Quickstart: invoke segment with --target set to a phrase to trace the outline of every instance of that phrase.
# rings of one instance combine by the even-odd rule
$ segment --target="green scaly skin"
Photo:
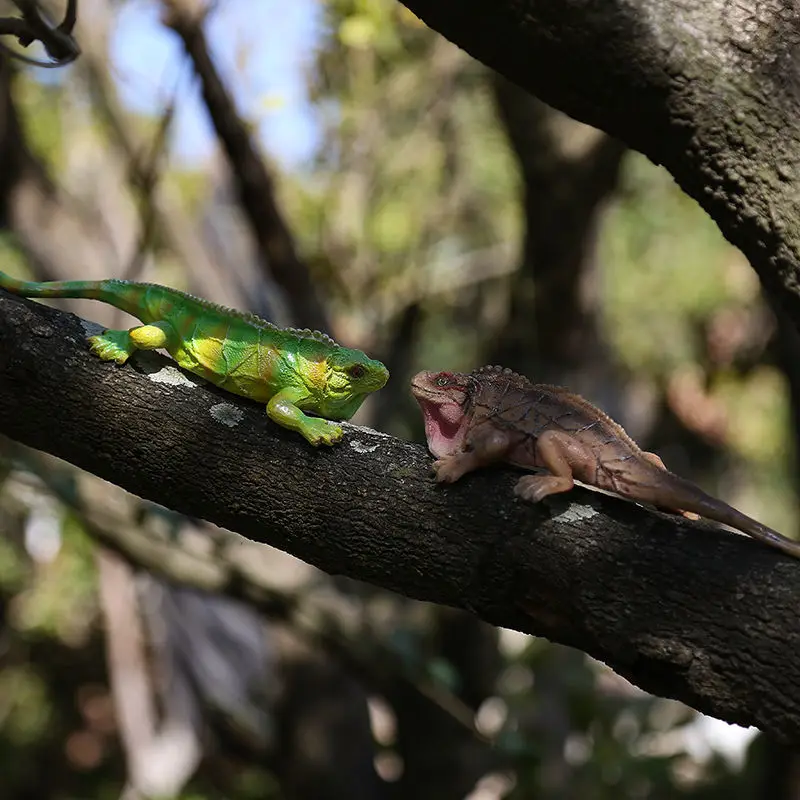
[[[145,323],[129,330],[109,330],[89,338],[90,349],[101,359],[124,364],[136,350],[166,349],[181,367],[234,394],[266,404],[267,414],[275,423],[302,434],[312,445],[333,444],[343,437],[342,427],[326,420],[350,420],[368,394],[385,386],[390,374],[384,365],[358,350],[341,347],[329,337],[316,331],[279,328],[254,315],[229,309],[164,286],[113,279],[97,281],[29,282],[18,280],[0,272],[0,287],[23,297],[95,299],[123,310]]]

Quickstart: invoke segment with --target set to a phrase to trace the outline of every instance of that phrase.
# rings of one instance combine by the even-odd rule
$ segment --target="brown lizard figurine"
[[[452,483],[470,471],[503,461],[524,468],[547,470],[547,474],[527,475],[519,479],[514,490],[519,497],[536,503],[549,495],[572,490],[575,480],[641,502],[696,518],[697,515],[728,525],[792,556],[800,558],[800,543],[789,539],[708,494],[694,484],[668,471],[658,455],[641,450],[622,428],[597,407],[563,387],[532,383],[525,377],[498,366],[486,366],[469,374],[421,371],[412,380],[412,393],[422,409],[429,451],[437,458],[433,465],[437,481]]]

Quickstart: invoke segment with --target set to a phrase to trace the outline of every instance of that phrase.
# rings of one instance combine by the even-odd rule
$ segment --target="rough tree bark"
[[[450,488],[435,487],[428,475],[430,460],[423,447],[349,425],[343,446],[318,451],[269,422],[261,407],[192,380],[151,353],[122,368],[97,360],[85,349],[85,329],[77,318],[0,292],[0,431],[17,441],[54,454],[146,498],[279,547],[329,572],[361,579],[412,597],[470,610],[488,622],[530,632],[584,650],[650,692],[679,700],[728,721],[756,725],[785,741],[800,741],[800,631],[795,620],[800,597],[800,563],[746,538],[646,511],[629,503],[581,490],[536,507],[512,500],[513,475],[506,471],[483,471]]]
[[[746,254],[767,291],[784,304],[795,325],[800,325],[800,103],[797,62],[800,39],[800,9],[787,0],[562,0],[404,0],[404,4],[432,27],[488,65],[558,109],[613,135],[667,168],[681,187],[713,217],[726,237]]]

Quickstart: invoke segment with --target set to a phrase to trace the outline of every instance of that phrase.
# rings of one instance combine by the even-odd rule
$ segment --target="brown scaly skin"
[[[503,461],[523,468],[547,470],[545,474],[525,475],[516,483],[515,495],[536,503],[549,495],[573,489],[575,479],[623,497],[694,517],[698,515],[730,526],[788,554],[800,558],[800,545],[702,491],[698,486],[668,471],[658,456],[641,450],[619,424],[581,397],[561,387],[533,383],[523,376],[498,366],[486,366],[469,374],[421,371],[412,380],[412,393],[422,409],[429,449],[437,459],[433,466],[437,481],[452,483],[470,471]]]

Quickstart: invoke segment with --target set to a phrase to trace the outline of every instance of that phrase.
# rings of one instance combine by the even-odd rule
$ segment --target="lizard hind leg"
[[[106,330],[101,334],[90,337],[88,341],[92,352],[102,360],[113,361],[119,364],[124,364],[137,349],[149,350],[167,347],[172,337],[172,328],[168,323],[159,322],[151,324],[139,326],[126,330]]]
[[[663,513],[676,514],[691,520],[698,520],[700,517],[697,513],[680,510],[669,509],[657,506],[658,510]],[[666,466],[661,458],[655,453],[643,451],[642,454],[645,458],[660,469],[666,471],[668,471]]]
[[[536,440],[536,449],[537,461],[551,474],[543,475],[528,475],[520,478],[514,489],[514,493],[523,500],[536,503],[553,494],[569,491],[574,487],[573,464],[593,458],[592,454],[587,454],[578,442],[559,431],[546,431]]]
[[[91,352],[102,360],[115,362],[119,364],[124,364],[137,348],[131,341],[127,330],[107,330],[101,334],[93,336],[88,339]]]

